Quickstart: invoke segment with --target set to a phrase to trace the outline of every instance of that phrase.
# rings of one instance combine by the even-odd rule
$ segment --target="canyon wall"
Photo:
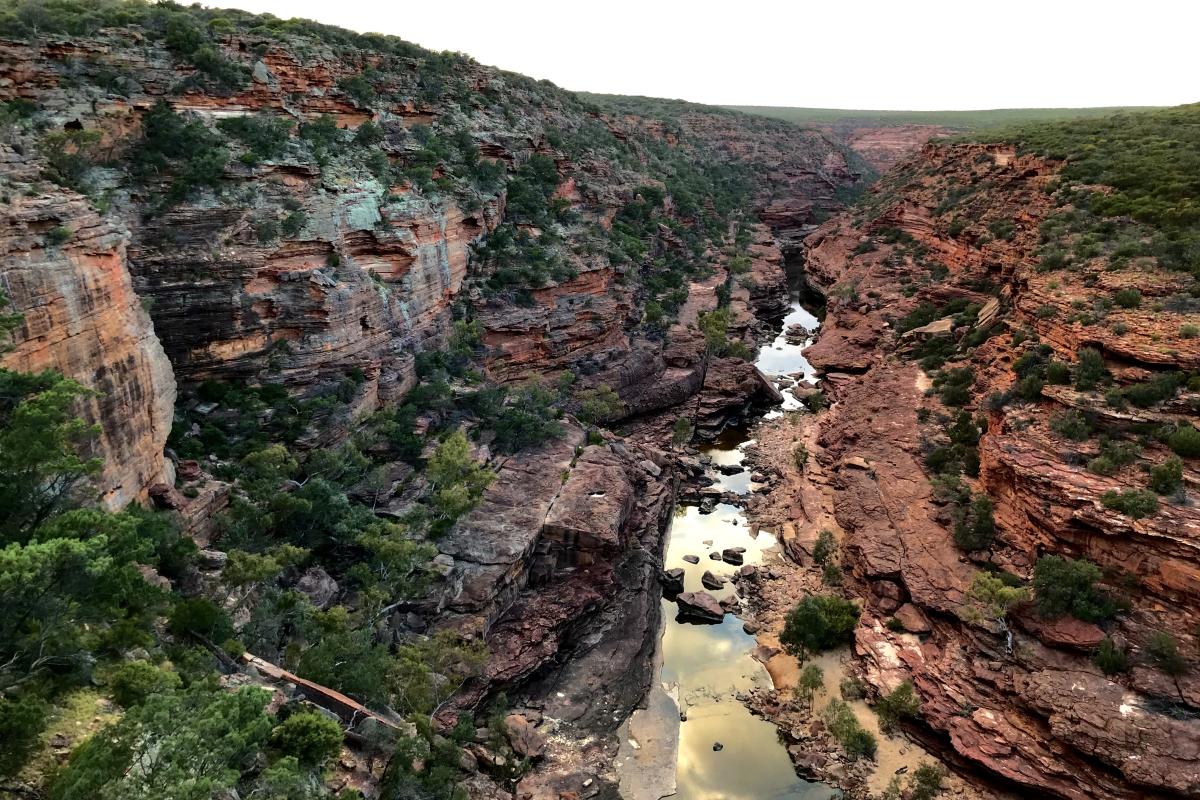
[[[163,451],[171,427],[176,385],[173,372],[129,273],[126,247],[130,236],[119,224],[99,216],[83,196],[66,190],[31,191],[38,175],[35,166],[8,146],[0,145],[0,174],[11,196],[0,208],[0,288],[9,301],[3,313],[19,313],[22,318],[7,351],[0,350],[0,366],[25,373],[55,370],[79,383],[87,392],[77,404],[80,415],[99,429],[89,454],[102,460],[102,471],[96,482],[101,502],[111,509],[145,498],[149,485],[174,479]]]
[[[1153,643],[1169,635],[1182,653],[1194,653],[1200,608],[1200,514],[1190,502],[1164,498],[1145,516],[1131,517],[1104,501],[1107,495],[1142,487],[1147,470],[1172,455],[1163,441],[1138,432],[1194,423],[1196,396],[1191,386],[1150,407],[1115,407],[1104,399],[1171,369],[1196,370],[1197,350],[1187,324],[1196,315],[1169,309],[1191,281],[1144,258],[1104,272],[1101,251],[1065,270],[1046,266],[1046,232],[1072,207],[1055,198],[1062,166],[1001,144],[931,145],[899,166],[853,211],[830,220],[806,240],[808,277],[828,297],[828,314],[807,356],[822,372],[832,407],[820,420],[820,465],[834,474],[835,513],[856,588],[865,597],[865,612],[855,638],[868,681],[883,695],[911,678],[922,702],[913,732],[960,763],[992,774],[1024,794],[1078,798],[1192,797],[1200,786],[1200,731],[1196,673],[1191,667],[1166,673]],[[1125,609],[1107,621],[1045,616],[1028,600],[999,613],[982,603],[976,583],[982,569],[1003,576],[1017,587],[1030,579],[1040,556],[1082,557],[1098,565],[1103,589]],[[986,496],[994,510],[995,540],[977,551],[956,547],[954,531],[973,520],[931,463],[962,437],[962,426],[980,425],[977,470],[967,466],[959,480],[970,497]],[[1109,390],[1071,386],[1084,346],[1099,353],[1113,380]],[[1132,463],[1112,469],[1085,466],[1121,440],[1138,442]],[[1104,639],[1127,656],[1129,667],[1106,675],[1092,655]],[[1107,298],[1130,286],[1142,292],[1140,309],[1113,305]],[[953,371],[969,376],[966,395],[953,397],[945,382]],[[1194,460],[1184,458],[1182,484],[1188,494],[1200,480]],[[1094,432],[1065,436],[1076,413]],[[1065,364],[1037,379],[1038,364]]]

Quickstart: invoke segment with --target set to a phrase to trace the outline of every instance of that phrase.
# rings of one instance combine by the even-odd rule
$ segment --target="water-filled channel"
[[[665,753],[634,753],[644,748],[674,749],[675,798],[682,800],[762,800],[769,797],[817,800],[840,796],[836,789],[799,778],[773,724],[752,715],[738,696],[758,687],[770,687],[771,680],[763,666],[751,656],[757,641],[743,630],[743,621],[730,612],[719,624],[696,624],[679,618],[673,597],[663,597],[664,630],[661,645],[661,689],[657,701],[652,697],[650,714],[679,713],[677,740],[644,723],[631,727],[630,747],[622,749],[626,762],[658,762],[669,770]],[[729,598],[735,591],[730,579],[741,567],[719,559],[722,549],[743,548],[744,565],[759,565],[776,549],[776,538],[767,531],[753,532],[741,507],[721,502],[706,514],[696,506],[680,506],[672,523],[663,567],[684,569],[684,592],[708,591],[717,601]],[[797,294],[775,340],[761,348],[755,364],[770,378],[792,375],[811,382],[815,373],[800,353],[819,323],[816,317],[801,307]],[[719,488],[742,496],[757,490],[748,471],[734,472],[744,458],[744,448],[753,442],[745,428],[733,428],[699,449],[711,459],[710,475]],[[622,781],[627,797],[651,797],[669,786]],[[784,386],[784,403],[766,413],[773,416],[799,406],[797,398]],[[719,589],[707,588],[700,581],[705,572],[726,583]],[[811,335],[797,337],[794,328],[789,342],[788,329],[798,323]]]

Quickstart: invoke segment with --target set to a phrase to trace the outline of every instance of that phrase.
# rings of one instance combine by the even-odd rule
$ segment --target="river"
[[[751,656],[758,642],[743,630],[743,621],[730,612],[720,624],[696,624],[678,619],[675,600],[664,596],[660,675],[645,710],[629,721],[620,757],[622,795],[630,800],[654,800],[665,795],[684,800],[765,800],[772,798],[819,800],[841,796],[836,789],[799,778],[774,724],[752,715],[739,696],[755,688],[770,688],[771,680],[763,666]],[[729,578],[741,568],[718,559],[721,549],[744,548],[744,564],[760,564],[777,550],[776,537],[765,531],[753,532],[741,507],[730,503],[717,503],[707,514],[696,506],[680,505],[669,533],[663,568],[685,570],[685,591],[708,591],[720,601],[735,593]],[[770,379],[799,374],[802,381],[815,382],[815,372],[801,354],[820,321],[802,306],[797,290],[775,340],[761,347],[755,363]],[[698,449],[711,460],[710,477],[724,490],[743,496],[757,489],[748,471],[732,472],[742,461],[755,419],[743,426],[727,429],[720,437]],[[783,403],[762,415],[769,418],[801,405],[785,386]],[[721,589],[705,590],[700,579],[706,571],[727,581]],[[789,344],[787,330],[797,323],[810,332],[802,341]]]

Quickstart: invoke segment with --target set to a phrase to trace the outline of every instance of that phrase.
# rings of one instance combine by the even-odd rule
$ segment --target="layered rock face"
[[[114,509],[145,497],[148,485],[173,478],[162,453],[172,422],[175,387],[174,375],[127,269],[128,232],[95,214],[86,198],[66,190],[25,194],[37,174],[34,166],[0,144],[0,172],[13,195],[0,209],[0,287],[10,300],[6,313],[20,312],[24,320],[14,334],[11,350],[0,355],[0,366],[27,373],[54,369],[90,390],[78,403],[81,416],[98,427],[99,434],[93,441],[93,455],[103,460],[102,472],[96,482],[102,504]]]
[[[776,122],[680,104],[667,114],[604,112],[562,92],[461,59],[452,85],[431,85],[427,58],[339,47],[303,36],[286,45],[272,37],[237,34],[217,39],[221,56],[251,74],[242,88],[207,88],[206,77],[152,39],[142,48],[127,48],[116,32],[38,45],[1,41],[0,96],[33,99],[58,127],[99,132],[101,156],[120,159],[138,145],[147,111],[158,100],[215,131],[217,122],[240,117],[283,124],[308,123],[325,114],[340,128],[354,130],[370,121],[381,134],[360,152],[317,155],[292,132],[274,156],[228,162],[213,193],[202,192],[162,210],[153,195],[166,185],[110,186],[115,209],[134,233],[128,260],[138,291],[148,299],[159,336],[182,382],[191,385],[207,379],[281,382],[296,394],[312,395],[353,371],[364,374],[360,404],[366,407],[398,399],[415,382],[414,355],[445,344],[456,302],[481,321],[491,377],[506,381],[570,370],[584,375],[621,368],[634,371],[655,343],[636,330],[645,300],[634,272],[607,256],[596,236],[644,184],[660,185],[649,150],[665,146],[683,160],[726,163],[731,170],[757,163],[759,203],[786,247],[813,228],[818,217],[842,206],[839,192],[859,180],[839,148],[824,135]],[[480,291],[470,249],[506,218],[503,182],[450,192],[381,177],[380,167],[403,164],[430,147],[429,130],[470,141],[482,160],[512,171],[536,153],[553,157],[561,184],[554,195],[576,219],[554,233],[574,276],[531,287],[516,303],[512,294]],[[681,225],[695,224],[690,212],[674,212]],[[347,88],[364,75],[371,76],[367,88]],[[445,164],[433,165],[433,180],[445,178]],[[229,140],[223,145],[237,156],[241,146]]]
[[[934,125],[898,125],[874,127],[847,124],[820,126],[823,131],[843,141],[879,173],[883,173],[918,150],[933,138],[949,135],[951,130]]]
[[[923,703],[914,732],[955,760],[981,768],[1038,797],[1113,798],[1193,796],[1200,785],[1200,728],[1194,671],[1164,672],[1153,643],[1169,635],[1183,652],[1193,652],[1200,609],[1200,517],[1192,504],[1161,498],[1156,510],[1136,519],[1101,502],[1104,495],[1145,487],[1145,471],[1172,455],[1162,442],[1138,438],[1138,430],[1195,422],[1194,397],[1188,390],[1144,408],[1105,402],[1104,391],[1056,384],[1051,371],[1036,383],[1022,380],[1037,363],[1062,362],[1076,372],[1081,347],[1095,348],[1114,377],[1110,396],[1171,369],[1196,369],[1195,339],[1186,336],[1188,315],[1154,307],[1184,289],[1187,278],[1144,261],[1088,278],[1088,270],[1038,270],[1039,227],[1058,213],[1051,195],[1060,165],[1017,153],[1008,145],[932,145],[898,167],[856,212],[832,219],[808,239],[808,276],[829,297],[828,315],[807,357],[825,373],[825,390],[835,404],[820,420],[820,465],[835,476],[835,515],[866,612],[855,637],[866,675],[881,694],[913,679]],[[1086,558],[1101,567],[1103,588],[1128,606],[1103,627],[1066,616],[1046,619],[1030,602],[1013,607],[1003,623],[982,608],[971,587],[982,568],[1030,579],[1039,556]],[[953,530],[963,518],[928,464],[932,449],[948,445],[947,435],[962,404],[983,423],[977,479],[964,474],[963,485],[992,502],[996,539],[989,549],[969,553],[955,545]],[[917,362],[938,348],[923,343],[941,336],[949,349],[941,380],[952,370],[973,369],[966,397],[951,398]],[[1086,468],[1109,441],[1139,441],[1136,454],[1124,466]],[[1105,675],[1092,656],[1105,637],[1126,653],[1130,668]],[[1104,304],[1119,288],[1134,286],[1146,297],[1139,309]],[[1106,435],[1066,434],[1075,414]],[[1183,492],[1197,485],[1195,461],[1183,459]],[[928,313],[910,317],[924,302]]]
[[[504,461],[481,503],[438,543],[448,576],[436,602],[443,611],[437,624],[482,636],[491,654],[485,667],[441,712],[448,722],[500,689],[508,692],[516,707],[534,709],[541,720],[538,736],[551,738],[535,768],[521,781],[520,796],[549,797],[568,791],[582,792],[597,780],[615,783],[616,728],[641,701],[651,680],[659,619],[657,577],[666,527],[674,500],[674,482],[662,452],[613,439],[587,448],[583,430],[572,427],[567,435],[528,455]]]

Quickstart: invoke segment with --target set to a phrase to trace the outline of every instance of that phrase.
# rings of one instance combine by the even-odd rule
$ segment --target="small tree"
[[[1101,642],[1093,656],[1093,662],[1107,675],[1112,675],[1127,671],[1129,666],[1128,655],[1110,638],[1105,638]]]
[[[602,383],[595,387],[583,390],[579,394],[580,409],[577,415],[579,419],[587,425],[597,425],[609,422],[620,418],[625,413],[625,406],[617,393],[608,384]]]
[[[1106,371],[1103,358],[1100,352],[1092,348],[1081,348],[1077,354],[1077,360],[1074,371],[1074,378],[1075,388],[1081,391],[1089,391],[1095,389],[1106,376]]]
[[[815,692],[823,688],[823,670],[817,664],[807,664],[801,673],[795,690],[798,697],[807,705],[811,705]]]
[[[1147,646],[1147,651],[1156,665],[1164,672],[1174,677],[1178,677],[1188,672],[1188,664],[1185,658],[1179,653],[1178,644],[1175,638],[1166,632],[1156,632],[1150,639]]]
[[[1095,587],[1102,573],[1096,565],[1083,559],[1075,560],[1054,555],[1040,557],[1035,566],[1033,583],[1038,612],[1044,617],[1054,618],[1069,614],[1084,621],[1097,622],[1112,616],[1115,610],[1113,601]]]
[[[318,766],[324,764],[336,757],[340,751],[344,735],[341,724],[317,712],[300,712],[289,717],[272,731],[271,743],[284,754],[294,756],[300,763]]]
[[[469,444],[464,433],[458,429],[441,443],[427,464],[426,474],[435,487],[434,502],[443,519],[453,521],[475,505],[494,478],[494,473],[471,458]]]
[[[824,566],[837,552],[837,542],[832,531],[823,528],[818,534],[817,540],[813,548],[812,557],[817,564]]]
[[[1012,635],[1007,623],[1007,615],[1014,606],[1028,599],[1028,590],[1023,587],[1009,585],[1000,578],[987,572],[977,572],[968,591],[968,597],[976,604],[973,611],[983,617],[998,624],[1006,636],[1008,651],[1012,650]]]
[[[968,551],[985,549],[990,547],[995,537],[995,529],[992,501],[985,494],[972,495],[971,502],[958,504],[953,511],[954,526],[953,533],[955,543],[961,548]]]
[[[913,683],[909,680],[905,680],[891,692],[876,703],[875,709],[879,717],[881,728],[886,731],[891,731],[901,719],[916,717],[920,709],[920,700],[915,691]]]
[[[789,653],[804,661],[810,654],[831,649],[847,642],[858,620],[859,609],[849,601],[833,595],[807,596],[787,615],[784,630],[780,637],[780,641]]]

